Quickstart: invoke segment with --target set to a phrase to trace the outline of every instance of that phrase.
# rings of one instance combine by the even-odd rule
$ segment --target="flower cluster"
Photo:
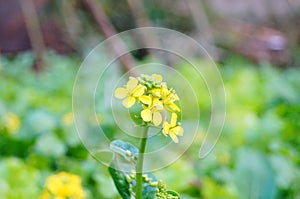
[[[167,87],[167,83],[161,81],[163,80],[162,76],[156,74],[150,75],[142,75],[136,78],[134,77],[130,77],[128,83],[123,87],[116,89],[114,94],[117,99],[124,99],[122,103],[126,108],[130,108],[136,104],[140,104],[142,108],[140,115],[142,119],[146,125],[162,126],[162,131],[165,136],[169,135],[174,142],[178,142],[177,136],[182,136],[184,131],[179,122],[177,122],[177,115],[181,110],[176,104],[179,98],[174,89]],[[166,114],[167,112],[171,113],[171,118],[168,123]]]
[[[65,199],[69,198],[74,199],[83,199],[85,198],[83,189],[81,185],[81,179],[79,176],[65,172],[61,172],[55,175],[52,175],[48,177],[44,186],[44,189],[40,197],[40,199],[53,199],[51,198],[60,199]]]

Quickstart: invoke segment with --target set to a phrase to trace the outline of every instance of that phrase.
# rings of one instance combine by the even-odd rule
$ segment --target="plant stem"
[[[139,152],[136,169],[136,199],[142,199],[142,191],[143,187],[142,186],[143,181],[142,176],[143,172],[144,154],[147,142],[148,132],[148,128],[147,125],[144,129],[140,144]]]

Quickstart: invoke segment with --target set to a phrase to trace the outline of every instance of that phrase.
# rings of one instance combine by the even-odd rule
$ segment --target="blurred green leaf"
[[[42,110],[34,110],[30,112],[29,112],[27,117],[27,121],[26,121],[29,128],[32,132],[36,134],[44,132],[51,131],[56,127],[57,123],[56,118],[50,113],[46,111]]]
[[[36,153],[49,157],[58,157],[63,155],[66,153],[67,149],[63,142],[57,138],[58,137],[54,134],[49,132],[50,133],[45,133],[37,138],[37,140],[34,148],[36,152]]]
[[[276,189],[274,175],[271,168],[269,163],[265,156],[261,153],[250,149],[244,149],[239,151],[239,156],[236,164],[235,173],[235,182],[238,188],[240,195],[239,195],[241,199],[255,198],[260,199],[271,199],[275,198],[276,194]]]
[[[274,155],[270,157],[270,160],[272,164],[272,167],[276,175],[277,186],[283,189],[287,189],[292,186],[293,181],[297,180],[297,173],[296,169],[293,165],[292,161],[288,159],[285,157],[277,155]]]
[[[0,161],[0,188],[1,198],[6,199],[19,199],[38,198],[39,190],[37,185],[38,175],[38,171],[31,167],[26,165],[22,160],[14,158],[7,158],[9,159],[4,159]]]

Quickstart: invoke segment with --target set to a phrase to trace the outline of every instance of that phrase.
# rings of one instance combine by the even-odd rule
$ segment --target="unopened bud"
[[[155,182],[150,183],[150,187],[151,186],[155,187],[158,186],[158,182],[157,181]]]
[[[128,156],[132,156],[132,155],[131,151],[127,150],[126,151],[126,155]]]

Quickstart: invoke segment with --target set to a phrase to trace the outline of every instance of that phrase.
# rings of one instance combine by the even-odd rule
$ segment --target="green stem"
[[[142,185],[143,181],[142,176],[143,172],[144,154],[147,142],[148,132],[148,128],[147,125],[144,129],[140,144],[139,153],[136,168],[136,199],[142,199],[142,189],[143,189]]]

